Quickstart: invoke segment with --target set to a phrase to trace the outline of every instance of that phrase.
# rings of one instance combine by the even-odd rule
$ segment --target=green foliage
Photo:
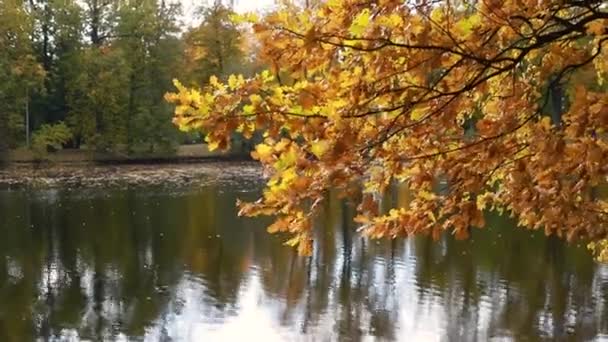
[[[93,48],[87,48],[82,54],[79,60],[81,71],[69,85],[67,91],[67,97],[69,110],[67,121],[74,133],[74,140],[100,150],[115,150],[126,143],[126,118],[124,114],[128,103],[128,96],[120,89],[128,80],[128,67],[124,60],[124,55],[122,51],[117,49],[107,49],[101,50]]]
[[[44,124],[33,134],[32,141],[32,148],[35,154],[39,156],[43,156],[50,152],[54,152],[62,149],[64,145],[72,139],[72,133],[66,124],[62,122],[55,124]]]
[[[182,46],[180,41],[175,35],[179,30],[176,24],[179,13],[179,7],[162,3],[144,2],[137,6],[125,6],[119,10],[120,20],[117,24],[116,31],[119,37],[115,43],[116,47],[124,52],[125,74],[127,78],[117,90],[125,93],[127,102],[122,114],[125,118],[125,143],[129,152],[170,152],[177,143],[178,131],[171,125],[171,108],[163,100],[164,93],[171,88],[172,79],[180,68]],[[134,5],[140,1],[132,1]]]
[[[26,129],[26,105],[30,114],[30,131],[50,123],[64,122],[73,134],[67,144],[71,147],[125,153],[172,151],[181,142],[194,140],[193,136],[177,130],[171,122],[173,107],[164,101],[163,95],[172,89],[172,79],[179,78],[199,82],[214,73],[225,75],[234,72],[243,72],[249,68],[241,48],[241,33],[229,18],[232,11],[222,6],[213,6],[202,10],[203,24],[184,34],[179,26],[180,6],[161,0],[127,0],[123,1],[87,0],[80,1],[40,0],[26,2],[21,0],[0,0],[0,151],[25,145]],[[207,54],[202,58],[190,59],[188,55],[194,45],[202,45]]]
[[[23,113],[10,112],[12,113],[7,113],[7,121],[6,119],[7,132],[6,132],[8,139],[9,143],[8,147],[16,147],[18,144],[23,142],[25,138],[25,119]]]
[[[24,132],[22,125],[16,119],[19,113],[23,113],[23,109],[28,98],[28,90],[33,90],[40,87],[45,74],[35,57],[30,40],[33,30],[32,23],[28,14],[18,1],[12,0],[2,0],[0,4],[0,150],[4,150],[21,142],[18,137]]]

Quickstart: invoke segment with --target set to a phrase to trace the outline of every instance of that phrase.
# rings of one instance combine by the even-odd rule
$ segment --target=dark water
[[[594,264],[585,249],[515,229],[508,220],[489,216],[490,229],[474,232],[471,241],[456,242],[449,238],[433,244],[425,238],[375,242],[358,237],[348,219],[352,208],[332,198],[326,206],[313,258],[301,258],[282,244],[283,238],[266,234],[263,221],[236,218],[234,204],[237,197],[255,198],[259,182],[242,180],[195,187],[131,187],[91,190],[59,188],[51,190],[0,190],[0,341],[60,340],[65,341],[93,340],[198,341],[465,341],[608,340],[608,268]],[[397,192],[394,201],[402,201]]]

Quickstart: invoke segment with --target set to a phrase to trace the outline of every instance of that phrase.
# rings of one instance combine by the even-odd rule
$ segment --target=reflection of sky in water
[[[328,308],[317,320],[317,324],[306,333],[298,332],[302,317],[294,317],[294,327],[287,327],[280,324],[280,312],[285,304],[283,299],[269,296],[263,289],[258,273],[253,268],[239,291],[237,304],[227,313],[214,307],[214,300],[207,296],[204,281],[188,275],[182,279],[169,306],[176,310],[167,316],[165,322],[157,322],[146,332],[146,339],[152,341],[161,340],[164,334],[178,341],[240,341],[261,338],[265,341],[309,340],[314,336],[335,340],[340,339],[334,332],[334,312],[346,309],[336,305]],[[395,288],[399,288],[397,296],[392,299],[389,307],[375,309],[397,309],[401,319],[396,324],[400,325],[399,335],[404,336],[413,341],[441,341],[444,320],[443,307],[439,301],[429,302],[422,312],[418,310],[417,295],[418,289],[415,284],[409,281],[407,265],[404,264],[397,269]],[[379,270],[376,281],[380,283],[386,279],[382,276],[383,260],[377,260]],[[365,313],[362,322],[364,326],[369,324],[370,313]],[[362,335],[362,340],[373,340],[373,334]],[[334,292],[337,288],[332,288],[328,295],[330,299],[336,296]],[[302,309],[305,304],[303,298],[297,306]]]
[[[263,337],[265,341],[283,341],[286,337],[286,329],[276,325],[274,317],[275,311],[270,304],[262,306],[263,290],[256,274],[253,271],[245,282],[246,286],[240,290],[238,302],[235,306],[235,310],[228,317],[218,320],[213,317],[222,317],[223,313],[206,303],[200,297],[204,290],[199,283],[188,280],[183,281],[178,291],[179,300],[184,303],[180,313],[172,316],[169,320],[169,336],[177,340],[194,341],[240,341],[250,339],[255,336]]]
[[[584,249],[570,248],[540,236],[532,239],[523,231],[514,231],[508,222],[490,219],[497,229],[474,232],[474,242],[457,243],[448,238],[433,244],[424,239],[371,242],[352,232],[355,227],[343,224],[346,208],[331,201],[321,223],[327,232],[318,236],[313,258],[295,258],[293,251],[281,244],[284,239],[264,233],[263,222],[234,217],[236,196],[251,196],[256,187],[249,181],[245,187],[231,182],[190,191],[186,188],[142,188],[71,191],[0,191],[0,231],[6,238],[0,241],[0,324],[0,341],[26,341],[28,328],[33,337],[77,341],[80,337],[90,339],[164,341],[310,341],[314,340],[367,341],[383,340],[416,341],[541,339],[601,340],[608,332],[608,267],[595,265]]]
[[[246,279],[242,280],[234,304],[220,309],[217,300],[208,293],[206,280],[194,274],[185,274],[174,289],[162,320],[152,321],[144,336],[145,341],[160,341],[168,337],[175,341],[240,341],[261,338],[265,341],[286,341],[313,340],[317,337],[326,340],[337,340],[341,337],[335,333],[335,320],[338,312],[348,310],[336,300],[342,269],[336,269],[327,296],[331,304],[321,312],[314,325],[306,331],[301,330],[307,298],[302,298],[294,306],[297,314],[288,325],[281,324],[281,313],[285,308],[285,299],[265,291],[256,266],[248,270]],[[394,310],[399,318],[393,323],[397,326],[396,339],[406,341],[440,341],[445,339],[446,323],[451,318],[446,312],[446,299],[439,288],[420,288],[415,279],[416,256],[411,243],[407,243],[402,254],[394,264],[393,274],[387,274],[387,260],[381,257],[374,257],[369,274],[373,276],[368,280],[372,284],[387,284],[391,285],[371,288],[364,301],[386,298],[385,302],[373,307],[374,310]],[[494,312],[503,311],[509,295],[517,295],[517,288],[508,289],[505,281],[498,281],[496,287],[480,297],[480,301],[472,314],[477,320],[477,325],[463,324],[458,332],[463,340],[473,336],[465,329],[476,328],[476,338],[502,340],[499,334],[489,335],[488,329]],[[43,272],[40,285],[42,293],[47,286],[56,287],[61,278],[66,281],[65,275],[61,275],[58,266],[54,264]],[[537,316],[538,328],[551,338],[554,323],[549,307]],[[117,319],[121,315],[115,301],[105,300],[102,314],[109,320]],[[83,270],[82,287],[88,299],[93,297],[93,275],[91,270]],[[608,283],[608,267],[599,267],[593,279],[595,286]],[[74,329],[63,329],[59,335],[66,340],[78,340],[78,332]],[[492,284],[492,275],[485,273],[476,274],[476,283]],[[371,311],[362,312],[358,322],[363,327],[370,326]],[[120,274],[112,270],[106,270],[106,279],[115,282],[120,282]],[[93,304],[90,302],[84,315],[84,322],[94,320]],[[462,293],[448,293],[448,302],[461,304]],[[577,315],[576,309],[569,308],[565,317],[574,326]],[[374,330],[361,334],[360,341],[374,340]],[[19,266],[9,261],[12,273],[18,273]],[[130,340],[123,333],[116,336],[119,342]],[[505,332],[504,340],[511,340],[509,333]],[[424,301],[420,302],[420,292],[424,292]],[[597,305],[605,306],[605,297]],[[339,257],[337,264],[341,263],[343,257]],[[606,335],[597,335],[598,340]],[[546,301],[552,300],[549,294]],[[461,279],[453,279],[456,283]]]

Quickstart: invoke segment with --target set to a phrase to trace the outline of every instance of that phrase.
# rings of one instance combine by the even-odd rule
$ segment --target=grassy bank
[[[198,161],[209,159],[225,159],[234,160],[249,159],[249,154],[241,151],[235,152],[227,152],[209,151],[206,144],[197,144],[195,145],[183,145],[178,147],[175,152],[157,153],[139,153],[130,155],[115,153],[104,153],[86,150],[67,149],[48,154],[42,159],[36,156],[31,150],[25,149],[18,149],[9,151],[6,156],[6,161],[10,164],[14,163],[23,164],[45,162],[64,164],[78,163],[107,164],[136,163],[164,163]]]

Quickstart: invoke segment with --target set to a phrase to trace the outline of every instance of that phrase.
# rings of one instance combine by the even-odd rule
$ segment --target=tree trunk
[[[564,97],[562,86],[558,81],[550,88],[551,108],[551,121],[555,126],[560,127],[562,123],[563,101],[563,95]]]
[[[42,22],[41,27],[43,39],[42,44],[42,61],[43,67],[46,72],[50,71],[52,66],[52,59],[50,43],[50,37],[51,33],[50,30],[50,24],[52,20],[52,14],[51,9],[48,2],[45,2],[43,9],[42,18]]]
[[[4,116],[6,116],[4,112],[0,112],[0,165],[2,165],[6,159],[8,150],[8,140],[7,142],[8,137],[7,118]]]
[[[129,154],[132,152],[133,142],[132,122],[135,115],[135,89],[136,91],[135,82],[135,72],[131,71],[129,82],[129,97],[128,101],[127,122],[127,151]]]
[[[89,3],[91,20],[90,35],[91,43],[97,47],[101,46],[102,40],[100,33],[101,17],[101,8],[98,0],[91,0],[90,5]]]

